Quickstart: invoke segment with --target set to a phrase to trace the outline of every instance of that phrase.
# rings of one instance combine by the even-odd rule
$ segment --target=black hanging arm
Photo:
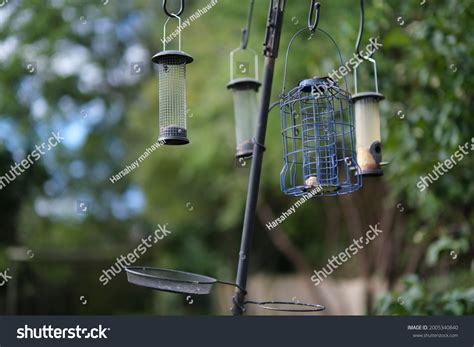
[[[308,21],[308,26],[312,33],[313,32],[317,29],[317,27],[319,22],[320,14],[320,3],[315,1],[316,0],[311,0],[311,4],[309,16]],[[316,16],[314,13],[316,10]]]
[[[359,55],[359,51],[360,45],[364,30],[365,15],[364,12],[364,0],[360,0],[360,23],[358,36],[356,42],[355,51],[356,55]]]
[[[166,6],[167,4],[167,0],[163,0],[163,9],[167,16],[172,17],[179,16],[184,12],[185,4],[185,0],[181,0],[181,4],[178,13],[171,13],[167,10]]]
[[[363,36],[365,23],[365,21],[364,0],[360,0],[360,22],[359,31],[357,39],[355,48],[355,52],[357,56],[362,57],[359,52],[360,44]],[[371,58],[375,52],[374,48],[368,57]],[[376,47],[375,46],[374,43],[371,38],[370,40],[372,48]]]
[[[250,0],[249,11],[248,10],[247,26],[242,31],[241,47],[242,49],[246,49],[248,44],[251,26],[252,19],[253,15],[253,11],[255,0]]]

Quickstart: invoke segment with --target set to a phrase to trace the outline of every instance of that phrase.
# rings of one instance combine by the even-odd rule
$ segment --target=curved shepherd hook
[[[311,4],[309,16],[308,21],[308,26],[311,31],[314,32],[317,28],[319,22],[320,14],[320,3],[315,1],[316,0],[311,0]],[[316,16],[314,13],[316,9]]]
[[[360,21],[359,30],[357,38],[355,47],[355,51],[356,55],[363,58],[360,54],[359,51],[360,44],[364,33],[365,17],[364,4],[364,0],[360,0]],[[371,58],[375,52],[375,48],[374,50],[375,45],[373,44],[372,39],[370,40],[373,51],[367,57]]]
[[[180,16],[184,11],[185,4],[185,0],[181,0],[181,5],[179,10],[177,14],[171,13],[166,9],[167,0],[163,0],[163,9],[167,16],[172,17]]]

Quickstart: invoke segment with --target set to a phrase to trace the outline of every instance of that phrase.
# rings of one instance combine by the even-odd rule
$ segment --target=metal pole
[[[264,68],[262,95],[259,115],[257,125],[256,136],[254,140],[253,156],[249,181],[246,205],[238,264],[236,282],[237,286],[233,299],[233,304],[232,311],[233,315],[243,315],[243,304],[245,299],[249,259],[249,255],[254,227],[261,173],[266,132],[273,79],[275,62],[278,54],[285,0],[271,0],[268,18],[266,36],[264,46],[265,61]]]

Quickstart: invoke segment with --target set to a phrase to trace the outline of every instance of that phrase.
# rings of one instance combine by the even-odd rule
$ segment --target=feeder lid
[[[318,86],[323,85],[337,85],[337,83],[331,78],[327,76],[323,77],[317,77],[310,79],[306,79],[299,82],[298,86],[301,87],[304,92],[310,92],[315,88]]]
[[[194,59],[188,54],[182,51],[174,50],[165,50],[167,51],[163,51],[156,54],[152,57],[152,62],[159,64],[164,60],[169,58],[182,59],[184,63],[188,64],[192,62],[193,62]],[[170,65],[179,65],[183,63],[181,62],[176,62],[175,64],[171,63],[168,60],[167,64]]]
[[[373,98],[377,100],[378,101],[385,99],[385,98],[382,94],[374,92],[362,92],[360,93],[359,93],[352,95],[352,101],[355,102],[362,99]]]
[[[253,78],[239,78],[233,80],[228,83],[227,88],[230,89],[238,89],[240,90],[253,89],[258,92],[258,90],[261,85],[261,83],[257,80]]]

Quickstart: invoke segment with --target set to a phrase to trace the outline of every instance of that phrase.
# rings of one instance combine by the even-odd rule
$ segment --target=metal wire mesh
[[[159,79],[159,113],[160,139],[172,143],[181,139],[187,143],[186,110],[186,61],[183,57],[177,56],[169,56],[167,57],[162,57],[158,65]]]
[[[354,130],[351,99],[349,94],[338,86],[336,81],[326,77],[302,81],[299,85],[286,94],[282,94],[280,102],[284,155],[284,165],[280,177],[281,189],[285,194],[299,196],[316,189],[316,196],[323,196],[340,195],[352,192],[360,188],[362,183],[359,175],[355,175],[360,169],[355,159],[354,142]]]

